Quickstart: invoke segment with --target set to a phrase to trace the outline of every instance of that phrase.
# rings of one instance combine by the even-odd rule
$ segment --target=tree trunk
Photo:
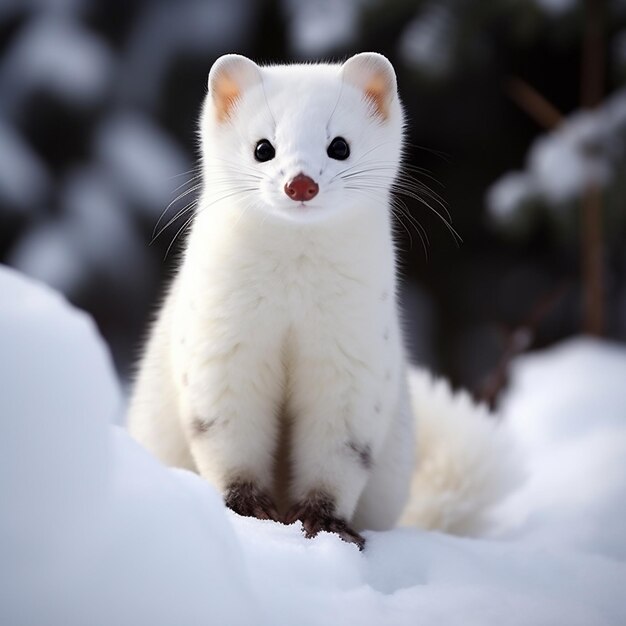
[[[602,216],[602,191],[594,185],[590,185],[582,198],[581,215],[581,269],[583,285],[583,331],[589,334],[600,335],[604,332],[604,290]],[[594,108],[602,101],[604,88],[605,56],[604,28],[605,0],[585,0],[585,19],[581,74],[581,101],[583,108]]]

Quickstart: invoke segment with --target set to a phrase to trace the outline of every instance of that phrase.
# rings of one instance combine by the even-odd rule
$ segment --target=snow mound
[[[118,428],[109,424],[122,409],[121,396],[109,357],[88,316],[73,309],[51,289],[31,284],[14,271],[0,268],[0,290],[4,295],[0,311],[1,379],[0,488],[2,507],[0,522],[0,623],[13,625],[95,625],[253,624],[254,599],[245,575],[241,553],[218,496],[210,486],[194,475],[174,472],[161,466]]]
[[[518,360],[514,372],[514,383],[502,410],[532,471],[524,487],[507,502],[501,513],[511,536],[518,536],[541,547],[561,546],[626,560],[626,384],[626,351],[621,347],[588,339],[573,339],[545,353],[528,355]]]
[[[121,398],[106,349],[87,316],[71,308],[59,295],[7,269],[0,268],[1,421],[0,444],[0,623],[13,626],[156,625],[381,625],[445,624],[462,626],[517,625],[615,626],[626,623],[626,535],[622,524],[626,491],[624,464],[626,445],[626,349],[587,341],[576,341],[519,361],[504,411],[528,456],[528,481],[501,510],[499,538],[468,539],[410,529],[368,534],[365,553],[325,532],[312,541],[304,539],[299,526],[242,518],[225,509],[217,493],[195,474],[163,467],[120,429],[109,424],[121,411]]]

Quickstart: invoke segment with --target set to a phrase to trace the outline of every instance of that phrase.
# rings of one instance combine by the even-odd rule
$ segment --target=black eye
[[[265,162],[271,160],[275,157],[275,150],[271,143],[266,139],[260,139],[256,145],[254,153],[255,159],[260,162]]]
[[[332,140],[327,150],[327,153],[330,158],[338,160],[344,160],[348,158],[350,154],[350,149],[348,144],[344,138],[341,137],[337,137]]]

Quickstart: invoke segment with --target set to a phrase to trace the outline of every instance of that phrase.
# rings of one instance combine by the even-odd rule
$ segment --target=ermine
[[[393,66],[380,54],[361,53],[340,64],[260,66],[240,55],[225,55],[210,70],[207,95],[200,122],[203,185],[181,263],[149,336],[130,402],[128,426],[132,435],[166,464],[196,471],[222,493],[227,506],[239,514],[289,523],[300,520],[307,537],[328,530],[363,548],[362,529],[383,530],[394,527],[406,506],[416,466],[416,421],[409,394],[408,374],[397,301],[396,256],[392,231],[391,192],[401,164],[404,121]],[[445,486],[437,476],[424,488],[462,493],[464,485]],[[442,527],[442,511],[428,511],[419,517]],[[457,466],[451,473],[462,484],[467,478]],[[494,486],[481,484],[475,487],[482,496]]]

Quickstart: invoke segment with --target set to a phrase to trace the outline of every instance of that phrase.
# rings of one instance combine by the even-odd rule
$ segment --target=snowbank
[[[201,478],[165,469],[118,428],[108,425],[122,409],[121,397],[109,357],[89,317],[69,307],[61,297],[48,288],[32,285],[12,270],[0,270],[0,330],[2,394],[0,400],[0,503],[0,623],[10,625],[96,625],[251,624],[256,614],[254,598],[244,570],[242,555],[217,494]]]
[[[524,487],[510,498],[501,512],[501,520],[509,537],[523,537],[526,541],[543,548],[560,547],[595,553],[626,562],[626,349],[588,339],[573,339],[545,353],[527,355],[516,362],[513,387],[505,402],[504,413],[532,471]]]
[[[15,625],[266,624],[270,625],[369,624],[549,625],[591,626],[626,623],[626,529],[622,523],[626,493],[624,465],[626,441],[625,349],[588,342],[574,342],[520,361],[505,411],[528,454],[528,482],[500,511],[499,538],[472,540],[409,529],[369,534],[365,553],[329,534],[305,541],[298,527],[242,518],[226,511],[214,490],[194,474],[162,467],[111,422],[122,406],[109,358],[89,318],[71,308],[51,290],[31,283],[13,271],[0,268],[0,344],[2,348],[0,364],[0,476],[2,511],[0,525],[0,623]]]

